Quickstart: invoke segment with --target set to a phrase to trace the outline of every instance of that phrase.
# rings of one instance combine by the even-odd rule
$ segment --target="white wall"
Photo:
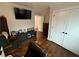
[[[34,13],[32,8],[28,8],[27,6],[23,6],[11,3],[6,3],[8,2],[4,3],[0,3],[0,16],[2,16],[2,15],[6,17],[7,18],[8,28],[9,26],[9,31],[15,30],[24,29],[31,27],[34,27]],[[22,8],[32,10],[32,19],[30,20],[16,20],[15,17],[14,13],[14,9],[13,8],[15,7]]]
[[[47,8],[45,12],[45,18],[44,23],[49,23],[49,20],[50,8]]]

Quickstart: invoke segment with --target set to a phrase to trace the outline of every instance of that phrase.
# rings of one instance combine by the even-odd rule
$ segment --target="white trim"
[[[48,38],[52,37],[51,36],[51,32],[52,22],[52,18],[53,10],[50,8],[49,20],[49,24],[48,31]]]

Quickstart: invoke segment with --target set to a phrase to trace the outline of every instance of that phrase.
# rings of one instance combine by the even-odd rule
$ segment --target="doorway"
[[[35,15],[35,27],[34,25],[35,31],[43,32],[43,28],[44,16]]]
[[[35,16],[35,27],[34,25],[35,31],[39,32],[43,32],[41,33],[46,37],[48,37],[48,25],[49,27],[48,23],[45,22],[45,20],[44,16],[36,15]]]

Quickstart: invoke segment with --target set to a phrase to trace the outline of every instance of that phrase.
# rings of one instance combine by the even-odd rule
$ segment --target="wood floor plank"
[[[32,38],[27,41],[23,42],[20,46],[20,48],[17,48],[14,52],[10,53],[8,53],[4,52],[8,55],[13,55],[15,57],[19,57],[24,56],[27,51],[29,42],[32,41],[33,41],[41,47],[43,51],[47,54],[47,57],[77,57],[79,56],[67,50],[60,46],[55,43],[48,40],[47,39],[41,32],[37,32],[37,36]],[[9,52],[11,52],[10,50]],[[36,40],[36,41],[35,42],[35,40]]]

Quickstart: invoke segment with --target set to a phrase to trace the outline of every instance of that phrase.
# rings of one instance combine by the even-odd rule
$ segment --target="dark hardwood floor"
[[[42,49],[47,55],[47,57],[77,57],[79,56],[67,50],[60,46],[55,43],[48,40],[46,38],[41,32],[37,32],[37,36],[30,39],[28,39],[28,41],[23,42],[20,47],[15,50],[11,51],[8,51],[10,52],[5,54],[8,55],[10,54],[14,56],[15,57],[20,57],[24,56],[27,51],[29,42],[32,41],[33,41],[42,48]],[[36,40],[36,41],[35,42],[35,40]]]

